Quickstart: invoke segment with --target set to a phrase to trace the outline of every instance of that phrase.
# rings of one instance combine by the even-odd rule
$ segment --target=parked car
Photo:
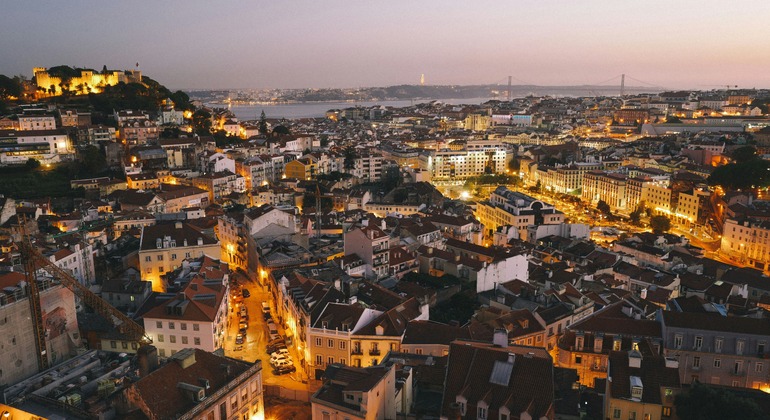
[[[275,357],[271,357],[270,360],[270,364],[274,366],[278,365],[279,363],[286,362],[291,362],[289,357],[282,355],[278,355]]]
[[[248,298],[250,297],[250,293],[249,290],[244,288],[243,290],[242,288],[242,294],[244,298]]]
[[[271,358],[276,358],[282,355],[288,358],[290,357],[289,352],[287,348],[281,348],[271,354]]]
[[[296,370],[295,366],[292,364],[293,365],[289,365],[279,366],[275,367],[273,371],[275,375],[282,375],[295,372]]]
[[[236,344],[243,344],[244,342],[244,335],[240,334],[239,333],[236,337]]]
[[[271,366],[272,364],[274,368],[276,368],[288,366],[293,366],[293,364],[291,361],[291,360],[286,359],[282,359],[273,363],[271,360]]]
[[[282,349],[286,349],[287,348],[285,344],[283,343],[275,343],[277,344],[268,345],[266,349],[267,354],[271,354]]]

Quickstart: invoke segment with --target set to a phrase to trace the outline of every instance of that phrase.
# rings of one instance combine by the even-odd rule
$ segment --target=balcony
[[[381,353],[379,349],[370,349],[369,351],[369,355],[374,356],[379,356]]]
[[[363,353],[362,349],[358,348],[354,348],[352,349],[351,350],[351,355],[363,355]]]
[[[590,369],[591,371],[598,372],[605,372],[607,371],[607,367],[605,366],[598,366],[592,365]]]

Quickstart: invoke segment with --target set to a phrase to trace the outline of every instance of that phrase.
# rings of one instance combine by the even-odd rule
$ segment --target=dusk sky
[[[95,68],[130,69],[139,61],[142,72],[173,89],[218,88],[283,88],[380,86],[417,83],[424,72],[427,84],[466,84],[507,83],[507,75],[513,76],[515,84],[559,85],[598,84],[625,73],[627,86],[658,86],[669,88],[715,89],[728,84],[743,87],[770,87],[770,1],[626,1],[618,0],[414,1],[178,1],[51,1],[5,0],[2,6],[0,46],[0,74],[32,76],[32,67],[66,65]]]

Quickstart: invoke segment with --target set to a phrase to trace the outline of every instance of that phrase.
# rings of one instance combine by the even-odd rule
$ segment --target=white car
[[[271,354],[271,359],[276,358],[277,358],[280,356],[284,356],[287,358],[289,358],[290,357],[289,352],[286,348],[282,348]]]
[[[293,364],[291,360],[284,359],[281,359],[273,363],[271,363],[275,368],[294,365]]]
[[[276,353],[272,354],[270,359],[270,363],[274,363],[275,361],[282,360],[289,360],[290,358],[290,356],[286,354],[274,354]]]

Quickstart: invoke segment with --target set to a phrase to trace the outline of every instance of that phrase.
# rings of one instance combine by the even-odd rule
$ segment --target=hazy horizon
[[[220,5],[202,1],[142,1],[113,3],[84,0],[45,3],[11,0],[4,4],[4,22],[0,48],[5,59],[0,62],[0,74],[32,76],[32,67],[63,65],[131,70],[137,61],[143,73],[174,89],[198,90],[233,89],[353,88],[419,84],[422,73],[427,85],[506,85],[509,74],[516,85],[552,86],[619,85],[619,74],[626,73],[626,86],[708,90],[737,85],[741,88],[770,87],[770,50],[764,18],[770,15],[770,2],[746,1],[732,5],[717,0],[630,3],[604,0],[573,2],[551,0],[504,3],[485,1],[471,3],[433,0],[417,2],[398,0],[382,3],[340,1],[314,2],[310,1],[278,2],[239,0]]]

